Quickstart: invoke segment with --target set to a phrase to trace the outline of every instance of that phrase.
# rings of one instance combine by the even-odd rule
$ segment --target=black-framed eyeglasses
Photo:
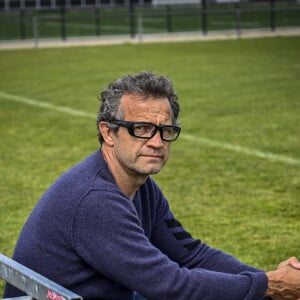
[[[127,128],[129,134],[132,136],[143,139],[150,139],[156,134],[157,130],[160,132],[160,136],[163,141],[167,141],[170,142],[175,141],[178,137],[180,133],[181,129],[180,127],[171,125],[158,125],[148,122],[136,122],[130,121],[114,120],[109,122],[109,123],[114,124]]]

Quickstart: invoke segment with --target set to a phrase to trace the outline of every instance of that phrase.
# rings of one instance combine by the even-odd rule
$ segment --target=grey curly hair
[[[146,72],[144,71],[139,73],[122,77],[109,84],[109,86],[100,93],[99,99],[101,102],[100,109],[97,116],[97,129],[99,122],[104,121],[109,122],[116,119],[122,120],[124,118],[124,114],[120,107],[120,100],[124,94],[128,94],[141,95],[146,101],[148,97],[158,98],[166,97],[169,101],[172,111],[172,118],[173,125],[178,125],[178,119],[180,108],[178,101],[178,97],[174,89],[172,82],[166,77],[157,75],[152,72]],[[100,143],[103,143],[103,138],[98,128],[98,136]],[[109,124],[110,128],[115,128],[115,125]]]

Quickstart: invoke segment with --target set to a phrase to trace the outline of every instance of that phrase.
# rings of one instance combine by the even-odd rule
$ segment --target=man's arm
[[[289,300],[300,300],[300,264],[295,257],[292,257],[287,260],[280,263],[277,270],[268,272],[266,274],[268,278],[268,284],[267,295],[271,297],[274,300],[280,300],[284,299]]]

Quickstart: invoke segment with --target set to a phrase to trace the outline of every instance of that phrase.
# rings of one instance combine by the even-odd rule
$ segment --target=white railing
[[[58,284],[39,274],[19,263],[7,257],[0,253],[0,278],[7,282],[26,294],[27,296],[12,298],[8,298],[11,300],[28,300],[32,299],[43,300],[55,299],[62,300],[82,300],[82,297],[65,288]]]

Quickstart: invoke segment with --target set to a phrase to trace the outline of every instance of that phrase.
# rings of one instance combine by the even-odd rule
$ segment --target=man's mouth
[[[141,156],[153,158],[161,158],[164,156],[160,154],[141,154]]]

